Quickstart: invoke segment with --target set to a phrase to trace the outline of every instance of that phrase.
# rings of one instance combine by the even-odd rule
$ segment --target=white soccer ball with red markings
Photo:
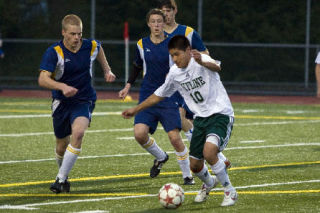
[[[162,187],[159,191],[158,197],[161,205],[166,208],[172,209],[177,208],[183,203],[184,199],[184,190],[178,185],[174,183],[168,183],[163,186]]]

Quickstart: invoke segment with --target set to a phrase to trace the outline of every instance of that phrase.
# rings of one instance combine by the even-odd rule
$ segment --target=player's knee
[[[169,137],[170,141],[172,145],[175,149],[176,151],[180,152],[184,150],[185,146],[180,136],[175,136],[177,137]]]
[[[86,131],[79,129],[74,129],[72,133],[72,140],[81,141],[84,136],[84,132]]]
[[[201,170],[202,169],[202,165],[201,164],[197,164],[190,162],[190,170],[194,173],[199,173]]]
[[[143,132],[138,132],[140,131],[136,132],[136,130],[134,133],[135,139],[138,143],[143,144],[147,142],[148,140],[148,134],[146,134]]]

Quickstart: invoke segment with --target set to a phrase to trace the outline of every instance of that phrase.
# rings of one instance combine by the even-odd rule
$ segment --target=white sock
[[[61,166],[63,161],[63,156],[60,156],[60,155],[56,153],[55,160],[56,158],[56,163],[57,163],[59,170]]]
[[[226,166],[223,160],[219,159],[217,163],[213,165],[211,165],[212,172],[217,176],[217,178],[222,185],[225,189],[231,189],[233,188],[230,181],[229,177],[226,170]]]
[[[189,177],[193,177],[192,176],[190,169],[190,165],[189,154],[187,147],[186,146],[183,152],[175,152],[176,154],[177,160],[182,172],[183,178]]]
[[[67,178],[79,155],[81,151],[81,149],[78,149],[73,147],[69,144],[66,151],[64,155],[64,160],[63,158],[62,164],[59,170],[59,172],[57,176],[61,182],[64,182]]]
[[[156,157],[157,160],[160,161],[164,160],[166,158],[166,154],[165,153],[157,144],[154,138],[149,137],[149,141],[148,139],[147,143],[146,143],[141,146],[145,149],[151,154],[155,157]]]
[[[214,184],[214,180],[208,170],[207,166],[204,163],[202,170],[200,172],[196,173],[194,173],[197,177],[205,183],[207,187],[212,187]]]
[[[227,159],[223,153],[221,152],[218,153],[218,158],[224,161],[228,160]]]
[[[188,141],[191,142],[192,135],[193,131],[193,126],[191,129],[186,132],[184,132],[185,135]]]

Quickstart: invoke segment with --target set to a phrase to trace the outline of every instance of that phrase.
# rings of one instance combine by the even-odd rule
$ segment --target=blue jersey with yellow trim
[[[192,49],[196,49],[199,51],[205,51],[206,49],[206,48],[198,33],[192,28],[188,26],[184,25],[178,24],[177,28],[171,33],[167,33],[167,32],[164,33],[170,37],[172,37],[175,35],[183,35],[188,38],[189,41],[191,45]]]
[[[171,62],[168,49],[168,43],[170,39],[167,38],[158,44],[154,44],[150,39],[150,37],[146,37],[139,40],[137,44],[135,60],[136,65],[143,67],[143,75],[144,75],[142,84],[140,90],[139,99],[139,103],[141,102],[153,94],[156,89],[162,85],[165,81],[166,75],[168,74]],[[177,107],[174,103],[167,98],[166,98],[154,106],[167,107]]]
[[[44,70],[53,73],[53,77],[55,81],[61,82],[78,89],[78,92],[72,97],[67,98],[63,95],[61,91],[56,90],[52,90],[52,95],[53,99],[66,100],[74,102],[81,101],[96,101],[96,93],[91,83],[92,75],[92,64],[96,57],[99,51],[101,44],[99,41],[90,39],[83,39],[81,48],[75,53],[71,52],[64,46],[63,41],[58,42],[49,47],[44,54],[40,66],[40,70]]]

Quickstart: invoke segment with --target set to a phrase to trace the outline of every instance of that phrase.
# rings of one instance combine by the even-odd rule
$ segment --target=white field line
[[[99,210],[91,210],[87,211],[75,212],[73,213],[108,213],[111,211]]]
[[[251,149],[255,149],[272,148],[287,147],[304,146],[320,146],[320,142],[314,142],[312,143],[296,143],[292,144],[288,143],[277,145],[272,145],[256,146],[252,146],[236,147],[227,148],[224,150],[234,150]]]
[[[264,140],[249,140],[245,141],[240,141],[240,143],[263,143],[266,141]]]
[[[120,140],[133,140],[136,138],[134,137],[118,137],[115,139]]]
[[[235,123],[234,126],[245,126],[266,125],[281,125],[292,124],[296,124],[313,123],[320,123],[320,120],[308,120],[306,121],[283,121],[267,122],[261,122],[245,123],[241,123],[239,124]]]
[[[0,134],[0,137],[17,137],[34,136],[49,135],[53,135],[53,132],[37,132],[33,133],[27,133],[5,134]],[[111,132],[124,132],[133,131],[133,128],[124,128],[120,129],[110,129],[92,130],[87,130],[86,133],[94,133]]]
[[[306,146],[320,146],[320,142],[316,142],[310,143],[289,143],[277,145],[254,146],[235,147],[227,148],[226,147],[225,151],[232,150],[254,149],[276,148],[283,147],[287,147]],[[149,153],[145,152],[147,153],[143,153],[123,154],[108,155],[94,156],[79,156],[78,159],[89,159],[104,158],[119,157],[138,156],[149,155]],[[39,162],[43,162],[48,161],[55,160],[55,158],[47,158],[49,159],[45,159],[25,160],[18,160],[4,161],[0,161],[0,164],[9,164],[20,163]],[[169,151],[166,153],[170,154],[175,153],[174,151]]]
[[[314,110],[276,110],[272,112],[274,112],[281,113],[292,114],[296,114],[313,113],[318,113],[318,111]],[[268,110],[262,109],[247,109],[239,110],[235,109],[235,112],[248,113],[257,113],[265,112]]]
[[[2,115],[1,114],[0,119],[4,119],[21,118],[32,118],[47,117],[51,117],[51,114],[27,114],[23,115]],[[113,115],[121,115],[122,112],[95,112],[91,115],[96,116]]]
[[[319,123],[320,121],[320,120],[309,120],[307,121],[291,121],[271,122],[260,122],[246,123],[236,124],[233,126],[249,126],[268,125],[278,125],[295,124],[314,123]],[[53,132],[37,132],[33,133],[20,133],[4,134],[0,134],[0,137],[17,137],[34,136],[49,135],[53,135]],[[122,129],[111,129],[91,130],[87,130],[86,133],[91,133],[110,132],[122,132],[133,131],[133,128],[126,128]],[[164,129],[161,127],[157,128],[160,129]]]
[[[159,196],[156,194],[149,194],[145,195],[130,196],[116,197],[109,197],[94,199],[81,199],[77,200],[61,201],[54,202],[40,203],[36,203],[20,205],[4,205],[0,206],[0,209],[13,209],[32,210],[36,210],[38,206],[58,205],[61,204],[81,203],[88,202],[96,202],[110,200],[120,200],[134,198],[152,197]],[[305,181],[295,181],[291,182],[275,183],[267,183],[258,185],[254,185],[242,186],[234,187],[237,189],[257,188],[273,186],[286,185],[291,185],[309,183],[315,183],[320,182],[320,180],[307,180]],[[188,191],[184,193],[194,193],[194,191]],[[214,189],[214,191],[218,190],[222,190],[222,188],[216,188],[218,189]]]

